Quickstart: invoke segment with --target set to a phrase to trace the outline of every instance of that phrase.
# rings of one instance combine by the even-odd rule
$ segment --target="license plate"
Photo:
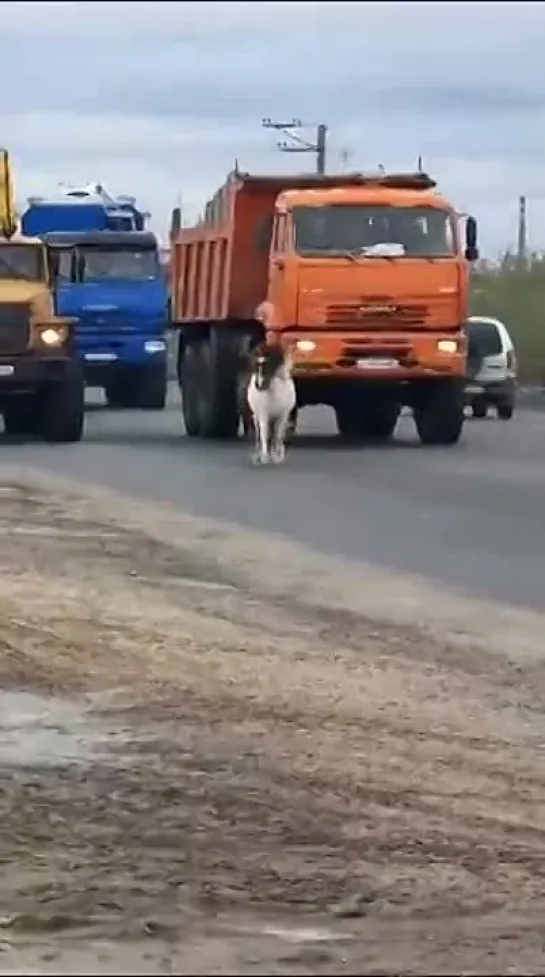
[[[108,353],[85,353],[84,357],[87,362],[111,362],[117,360],[117,354],[113,353]]]
[[[399,361],[394,358],[386,358],[371,357],[357,360],[357,367],[360,369],[387,369],[396,367],[399,365]]]
[[[0,376],[10,376],[14,374],[15,370],[14,366],[12,365],[0,364]]]
[[[466,388],[466,393],[472,395],[484,393],[484,387],[477,385],[468,385]]]

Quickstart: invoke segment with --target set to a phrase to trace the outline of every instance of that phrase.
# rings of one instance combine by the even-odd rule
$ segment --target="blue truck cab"
[[[126,195],[113,197],[101,183],[95,183],[79,188],[63,188],[58,196],[47,198],[35,196],[28,198],[28,205],[21,217],[21,230],[24,235],[38,237],[53,231],[83,231],[100,230],[121,231],[144,230],[150,214],[137,208],[135,197]]]
[[[109,406],[146,409],[162,409],[165,405],[167,385],[167,365],[168,291],[160,261],[158,242],[153,232],[139,230],[79,230],[42,233],[41,237],[47,245],[56,314],[78,318],[75,335],[77,352],[82,362],[87,387],[103,387]]]

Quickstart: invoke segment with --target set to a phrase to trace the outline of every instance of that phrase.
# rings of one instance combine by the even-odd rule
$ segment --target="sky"
[[[314,157],[279,153],[276,133],[262,128],[263,117],[284,121],[299,118],[310,126],[301,133],[312,140],[318,122],[329,126],[328,169],[370,170],[376,167],[411,169],[420,155],[442,190],[460,210],[473,213],[479,221],[481,248],[490,257],[516,243],[518,196],[527,194],[530,246],[545,249],[545,4],[525,2],[284,2],[53,2],[0,2],[2,99],[0,105],[2,142],[14,156],[17,196],[22,204],[28,195],[53,193],[61,180],[75,185],[101,179],[112,193],[131,193],[152,213],[154,229],[165,239],[173,205],[182,200],[185,222],[192,222],[238,158],[239,168],[252,172],[289,172],[313,169]]]

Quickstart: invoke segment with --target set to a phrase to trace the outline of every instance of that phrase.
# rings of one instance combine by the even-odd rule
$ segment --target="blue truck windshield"
[[[428,207],[400,207],[384,205],[366,205],[346,204],[338,205],[294,208],[293,217],[295,228],[296,250],[302,255],[328,255],[350,254],[361,257],[372,257],[388,250],[400,257],[452,257],[456,250],[451,217],[449,213],[438,208]]]
[[[155,250],[88,248],[83,247],[78,249],[81,266],[81,276],[83,281],[117,279],[140,281],[148,281],[157,279],[160,273],[158,255]]]

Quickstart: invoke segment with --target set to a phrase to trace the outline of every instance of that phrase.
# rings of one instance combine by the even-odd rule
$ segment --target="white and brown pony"
[[[284,461],[286,438],[294,433],[296,420],[297,403],[295,386],[291,371],[291,361],[288,353],[278,344],[263,342],[250,354],[249,379],[246,390],[246,421],[243,407],[243,423],[247,431],[250,415],[255,439],[255,449],[253,457],[257,463],[266,464],[270,461],[280,463]]]

